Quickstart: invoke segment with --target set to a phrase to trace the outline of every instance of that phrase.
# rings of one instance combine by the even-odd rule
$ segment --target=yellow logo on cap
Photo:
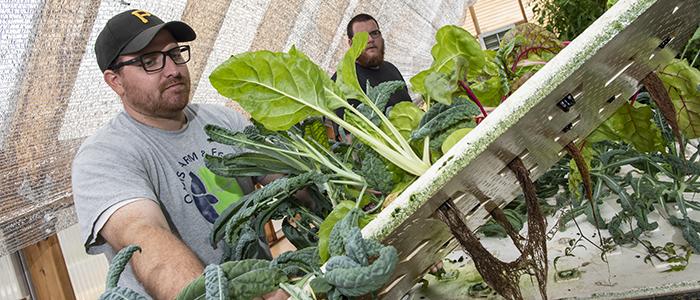
[[[146,24],[150,21],[145,17],[152,16],[152,14],[148,12],[141,10],[136,10],[130,13],[141,20],[140,21],[144,23],[145,24]]]

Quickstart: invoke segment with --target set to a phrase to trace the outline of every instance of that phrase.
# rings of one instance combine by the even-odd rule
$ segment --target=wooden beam
[[[528,22],[527,16],[525,11],[524,6],[522,2],[522,0],[518,0],[518,2],[523,18],[524,22]]]
[[[26,260],[27,267],[35,295],[39,299],[54,299],[69,300],[76,299],[71,283],[69,275],[61,249],[57,235],[54,234],[46,239],[21,250]]]
[[[477,35],[477,37],[480,36],[481,32],[480,28],[475,11],[473,6],[471,6],[470,5],[469,10]]]

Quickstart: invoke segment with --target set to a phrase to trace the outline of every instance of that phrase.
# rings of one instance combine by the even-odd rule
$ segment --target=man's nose
[[[174,60],[168,56],[166,54],[165,60],[165,64],[163,69],[164,75],[169,76],[179,76],[180,72],[180,71],[177,64],[175,64]]]

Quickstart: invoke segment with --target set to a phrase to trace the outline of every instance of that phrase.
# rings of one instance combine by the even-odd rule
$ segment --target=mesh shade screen
[[[205,1],[53,0],[41,1],[19,0],[0,0],[0,97],[0,255],[11,253],[76,223],[70,184],[71,161],[81,142],[103,125],[121,109],[120,101],[104,82],[96,62],[93,47],[97,35],[110,17],[124,10],[135,8],[147,10],[167,21],[179,19],[191,25],[199,36],[192,44],[193,57],[189,65],[193,86],[193,102],[217,103],[240,109],[236,104],[217,94],[207,79],[212,70],[231,55],[250,50],[286,51],[294,44],[330,74],[347,48],[345,27],[351,17],[359,13],[369,13],[378,20],[386,41],[386,59],[394,63],[408,79],[431,63],[430,51],[436,29],[446,24],[464,24],[467,0],[382,1],[332,0],[279,0]]]

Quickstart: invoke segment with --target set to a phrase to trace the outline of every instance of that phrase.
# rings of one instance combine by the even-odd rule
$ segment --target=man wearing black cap
[[[82,144],[75,157],[72,170],[73,195],[87,253],[105,253],[110,261],[117,251],[130,244],[137,244],[143,249],[133,256],[130,264],[120,278],[119,284],[157,299],[173,299],[182,288],[202,273],[204,264],[220,263],[223,248],[213,249],[208,238],[214,221],[227,206],[253,188],[249,178],[229,179],[216,176],[204,167],[204,155],[219,155],[236,152],[233,148],[207,142],[204,125],[213,124],[241,131],[249,122],[236,112],[221,106],[190,104],[190,75],[186,64],[190,58],[190,46],[180,43],[194,40],[196,36],[192,28],[183,22],[165,22],[150,13],[142,10],[129,10],[111,18],[96,39],[95,52],[104,80],[121,99],[124,110]]]

